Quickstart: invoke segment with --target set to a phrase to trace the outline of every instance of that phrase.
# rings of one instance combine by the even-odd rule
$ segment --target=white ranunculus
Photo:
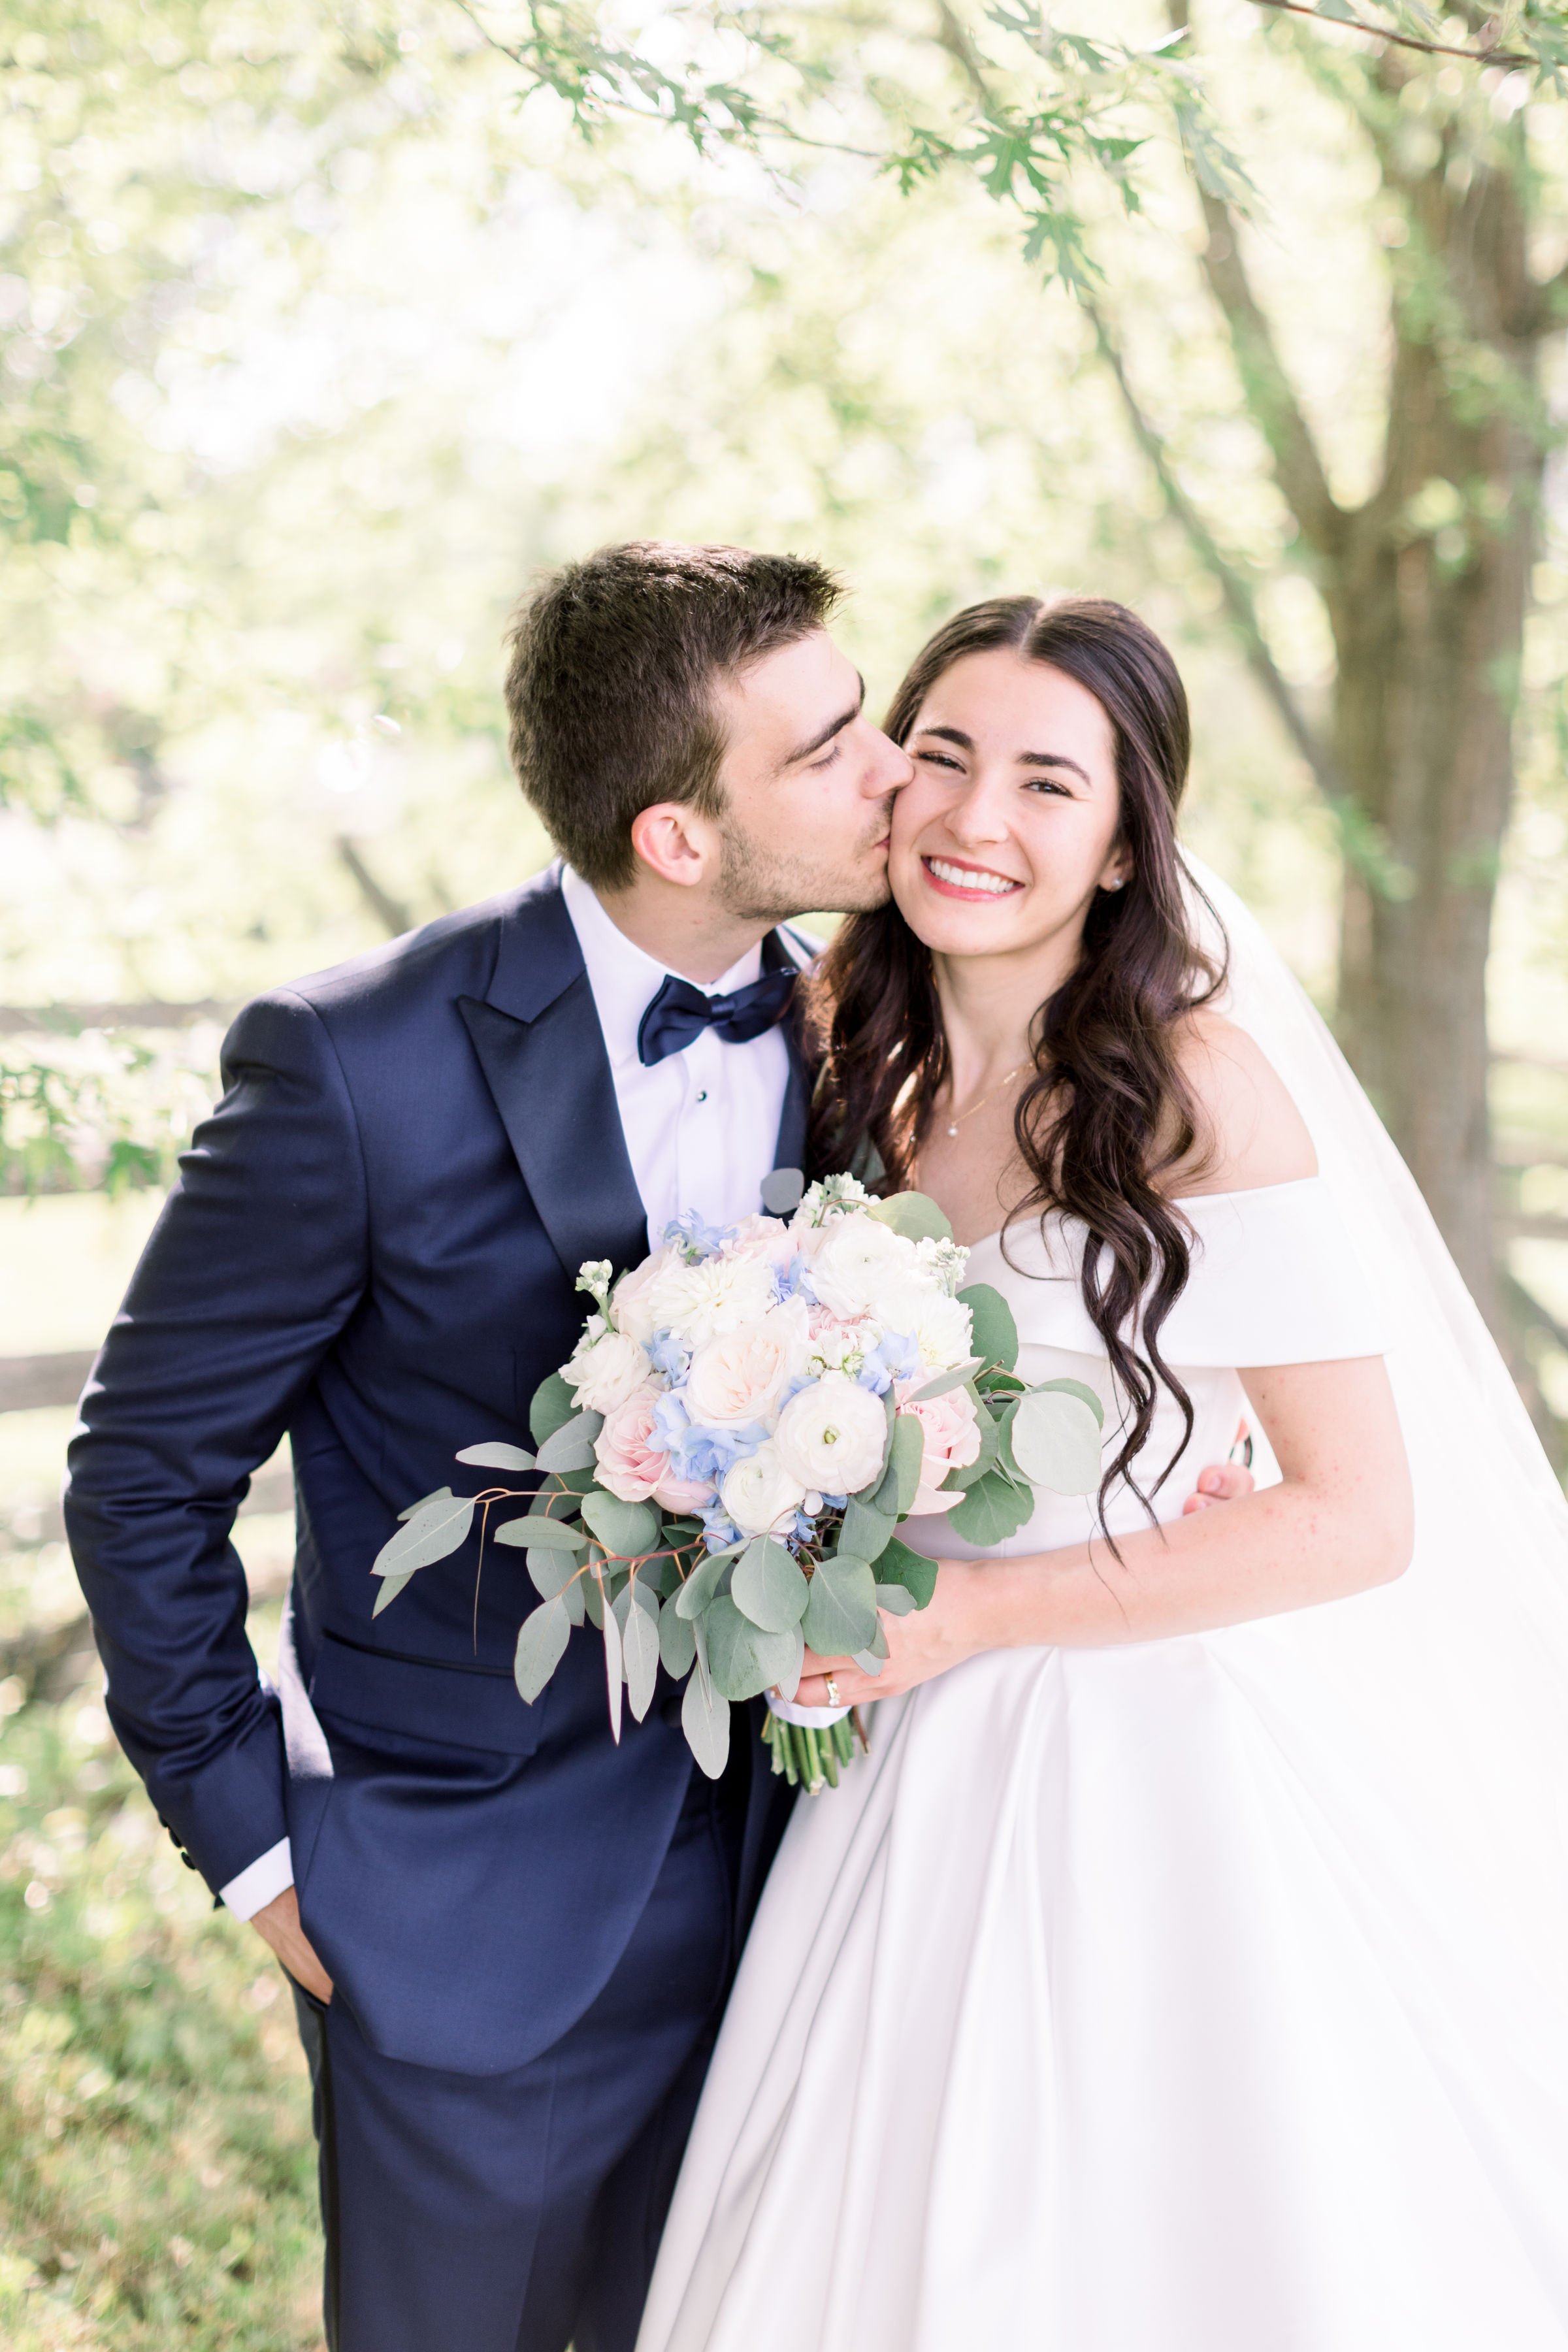
[[[847,1321],[869,1313],[883,1320],[879,1300],[896,1287],[907,1286],[916,1272],[913,1244],[880,1222],[863,1213],[840,1218],[833,1222],[811,1265],[811,1286],[821,1304]]]
[[[806,1486],[785,1467],[773,1441],[766,1441],[749,1456],[732,1465],[721,1483],[720,1498],[725,1511],[742,1534],[753,1536],[776,1532],[791,1518],[804,1502]]]
[[[887,1443],[887,1420],[884,1407],[878,1396],[840,1373],[830,1372],[793,1397],[781,1415],[773,1438],[781,1463],[806,1488],[847,1495],[859,1491],[875,1476],[881,1465]]]
[[[919,1348],[921,1365],[929,1374],[950,1370],[968,1360],[973,1352],[971,1313],[959,1300],[942,1292],[910,1285],[889,1296],[884,1316],[885,1328],[913,1340]]]
[[[626,1332],[613,1331],[584,1338],[563,1370],[563,1377],[575,1391],[578,1408],[610,1414],[649,1378],[650,1367],[645,1349]]]
[[[774,1273],[764,1258],[748,1254],[731,1255],[722,1253],[695,1264],[687,1264],[676,1253],[644,1294],[647,1312],[654,1318],[654,1329],[670,1329],[684,1347],[696,1350],[713,1338],[760,1321],[776,1303]]]
[[[651,1310],[651,1293],[677,1254],[667,1244],[660,1247],[621,1278],[612,1293],[611,1305],[616,1328],[645,1346],[651,1340],[659,1326]]]
[[[786,1308],[776,1309],[759,1321],[717,1336],[697,1351],[690,1364],[684,1392],[688,1412],[695,1423],[736,1426],[770,1420],[791,1381],[805,1369],[806,1346],[805,1315]]]

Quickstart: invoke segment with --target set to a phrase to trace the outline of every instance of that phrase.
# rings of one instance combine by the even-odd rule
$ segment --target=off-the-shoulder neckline
[[[1173,1197],[1171,1205],[1186,1212],[1212,1203],[1249,1200],[1264,1194],[1278,1195],[1321,1185],[1324,1181],[1321,1171],[1313,1175],[1287,1181],[1277,1184]],[[963,1246],[972,1254],[988,1244],[1000,1242],[1007,1233],[1037,1230],[1037,1220],[1020,1219],[1013,1225],[996,1229]],[[1049,1212],[1065,1223],[1082,1223],[1068,1211]]]

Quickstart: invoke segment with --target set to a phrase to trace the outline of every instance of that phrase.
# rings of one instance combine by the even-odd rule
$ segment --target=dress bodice
[[[1189,1282],[1162,1328],[1162,1353],[1186,1390],[1194,1410],[1193,1435],[1183,1446],[1183,1414],[1162,1383],[1151,1431],[1132,1467],[1159,1519],[1178,1517],[1200,1469],[1228,1455],[1247,1407],[1237,1368],[1351,1359],[1381,1353],[1384,1348],[1365,1276],[1326,1182],[1315,1177],[1250,1191],[1191,1196],[1176,1203],[1193,1232]],[[1085,1231],[1078,1220],[1058,1213],[988,1236],[972,1247],[966,1280],[989,1284],[1006,1298],[1020,1336],[1019,1375],[1031,1383],[1068,1376],[1093,1387],[1105,1405],[1107,1445],[1123,1419],[1102,1341],[1084,1306],[1080,1283]],[[1095,1499],[1041,1493],[1037,1511],[1014,1538],[990,1549],[1015,1556],[1082,1542],[1098,1525]],[[911,1522],[905,1540],[935,1556],[967,1557],[976,1552],[934,1516]],[[1138,1495],[1125,1486],[1107,1497],[1106,1523],[1114,1535],[1148,1524]],[[1179,1458],[1157,1493],[1150,1492],[1180,1449]],[[1265,1448],[1259,1483],[1274,1474]]]

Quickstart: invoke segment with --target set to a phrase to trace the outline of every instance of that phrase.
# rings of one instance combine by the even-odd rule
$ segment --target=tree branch
[[[1536,58],[1485,45],[1485,27],[1480,37],[1483,46],[1472,47],[1426,40],[1355,17],[1326,15],[1315,5],[1304,5],[1304,0],[1250,0],[1252,5],[1308,18],[1323,25],[1336,26],[1400,47],[1431,55],[1455,57],[1481,66],[1537,67],[1540,61]]]
[[[1346,516],[1334,500],[1318,449],[1278,350],[1270,324],[1254,293],[1241,253],[1237,215],[1222,197],[1199,185],[1198,192],[1207,235],[1200,263],[1213,296],[1225,319],[1249,407],[1269,446],[1279,485],[1308,544],[1319,554],[1332,557],[1341,551]],[[1166,14],[1173,30],[1189,30],[1189,0],[1170,0]]]
[[[1331,755],[1274,660],[1262,631],[1251,589],[1242,573],[1226,557],[1173,473],[1161,439],[1131,389],[1121,353],[1097,303],[1080,292],[1079,299],[1092,325],[1098,348],[1116,383],[1134,436],[1154,473],[1170,512],[1220,588],[1226,609],[1240,639],[1247,664],[1327,799],[1338,810],[1347,805],[1344,787]]]

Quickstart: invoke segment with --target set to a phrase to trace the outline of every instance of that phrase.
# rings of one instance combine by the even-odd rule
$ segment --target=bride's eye
[[[963,773],[961,763],[947,755],[927,750],[916,751],[913,756],[917,761],[946,769],[957,773]]]

